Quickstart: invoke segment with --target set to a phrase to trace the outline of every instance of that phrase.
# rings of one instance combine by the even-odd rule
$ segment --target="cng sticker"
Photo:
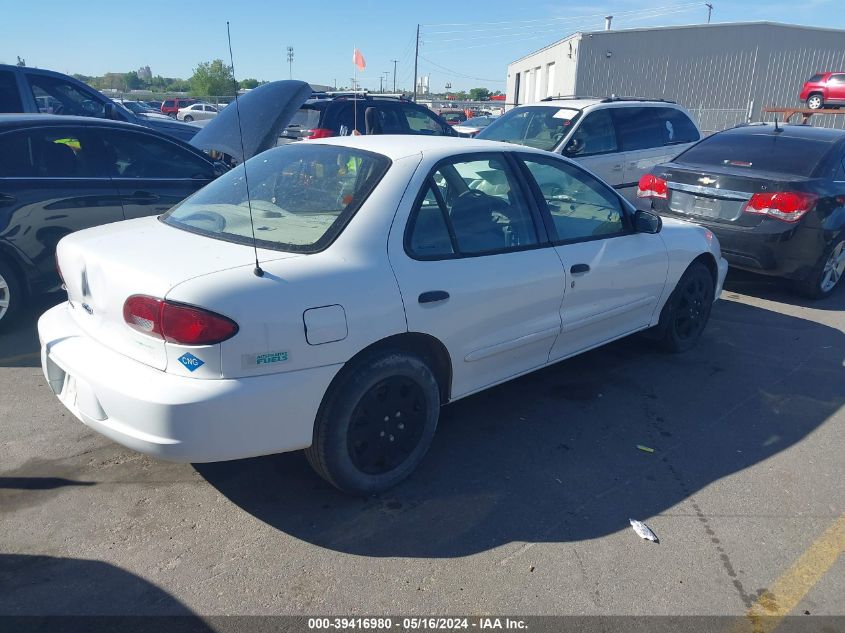
[[[193,372],[200,367],[205,364],[202,360],[189,353],[185,353],[185,354],[178,358],[178,361],[186,368],[191,372]]]

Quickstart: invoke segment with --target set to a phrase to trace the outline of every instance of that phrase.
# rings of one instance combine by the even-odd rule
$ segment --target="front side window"
[[[89,177],[93,174],[91,149],[82,131],[74,128],[37,128],[29,130],[10,133],[0,136],[0,177],[59,178],[72,178]]]
[[[624,213],[619,199],[611,189],[587,173],[561,160],[549,160],[525,156],[523,161],[536,182],[553,222],[556,242],[568,242],[614,236],[625,232]]]
[[[610,111],[606,109],[601,109],[588,114],[575,131],[572,137],[566,146],[565,153],[569,156],[575,156],[582,157],[618,151],[616,132]]]
[[[16,80],[15,73],[8,71],[2,71],[0,74],[0,113],[17,113],[22,112],[23,108]]]
[[[258,247],[293,252],[315,252],[326,248],[342,230],[371,193],[390,166],[390,160],[382,155],[341,146],[293,143],[264,152],[225,174],[184,201],[162,217],[162,222],[178,228],[221,240],[252,245],[253,226]],[[253,222],[249,221],[251,204]],[[249,183],[249,198],[246,187],[246,179]]]
[[[507,142],[550,151],[559,145],[579,116],[580,111],[572,108],[561,108],[545,106],[525,106],[512,110],[498,118],[480,132],[476,138],[482,139]]]
[[[427,180],[409,225],[407,245],[411,255],[420,258],[438,258],[456,255],[475,255],[521,249],[538,244],[538,237],[529,207],[510,170],[501,156],[488,158],[449,162],[438,167]]]
[[[27,74],[33,95],[41,112],[52,114],[83,116],[105,118],[105,108],[103,102],[71,83],[62,79],[44,75]]]
[[[105,151],[104,156],[109,176],[117,178],[147,178],[164,179],[213,178],[213,170],[210,164],[198,156],[175,143],[146,134],[113,130],[100,130],[98,133],[102,139]]]
[[[425,135],[443,135],[448,134],[439,120],[433,115],[420,108],[416,108],[410,105],[402,105],[401,109],[407,121],[410,134]]]

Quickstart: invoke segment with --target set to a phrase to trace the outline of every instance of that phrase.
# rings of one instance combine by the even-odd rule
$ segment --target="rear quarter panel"
[[[256,277],[250,267],[231,269],[188,280],[170,290],[167,299],[205,307],[233,319],[239,326],[239,333],[221,344],[222,375],[227,378],[285,372],[344,363],[367,346],[387,337],[407,330],[404,308],[398,286],[387,256],[387,236],[400,199],[419,161],[419,156],[395,162],[378,186],[333,244],[323,252],[263,263],[264,277]],[[346,336],[340,340],[318,344],[308,343],[304,312],[326,306],[342,306],[342,311],[333,308],[325,313],[345,316]],[[270,354],[272,363],[256,363],[255,357]],[[333,331],[344,331],[343,324],[337,323]],[[175,348],[169,355],[182,351]]]

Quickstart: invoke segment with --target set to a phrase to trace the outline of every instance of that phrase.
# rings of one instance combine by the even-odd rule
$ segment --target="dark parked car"
[[[342,95],[308,100],[294,117],[283,135],[283,139],[296,140],[350,135],[355,128],[360,134],[409,134],[459,136],[446,122],[426,107],[405,99],[364,95]]]
[[[813,298],[825,297],[834,291],[845,272],[845,131],[804,126],[779,126],[755,124],[731,129],[707,137],[669,162],[658,165],[638,182],[638,198],[651,201],[651,207],[662,215],[690,220],[709,228],[719,239],[723,255],[731,266],[793,280],[799,290]]]
[[[143,117],[114,102],[95,89],[67,75],[47,70],[7,65],[0,65],[0,113],[36,113],[72,115],[115,120],[138,124],[186,141],[190,140],[199,131],[197,126],[160,118]]]
[[[235,108],[226,108],[194,137],[191,145],[144,127],[97,118],[40,114],[0,114],[0,328],[33,296],[59,288],[61,281],[54,260],[57,241],[72,231],[126,219],[161,214],[227,170],[224,164],[215,162],[202,150],[218,152],[238,163],[274,145],[281,132],[312,90],[302,81],[281,81],[262,85],[240,99],[241,129]],[[150,244],[150,257],[154,257],[156,244]]]
[[[18,309],[27,297],[55,289],[61,284],[54,262],[55,245],[64,235],[80,229],[125,219],[162,213],[216,177],[221,171],[206,154],[173,138],[142,127],[111,121],[84,117],[43,115],[0,115],[0,323]]]
[[[807,107],[811,109],[819,109],[827,107],[837,108],[845,104],[845,72],[826,72],[816,74],[804,83],[799,98],[806,103]]]

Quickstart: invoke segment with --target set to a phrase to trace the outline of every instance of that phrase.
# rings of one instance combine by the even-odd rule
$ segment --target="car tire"
[[[826,247],[818,261],[808,276],[797,284],[797,290],[806,297],[813,299],[822,299],[831,295],[840,284],[842,278],[845,274],[845,236],[841,235]]]
[[[317,473],[336,488],[348,493],[367,495],[387,490],[403,480],[417,467],[429,448],[437,426],[440,407],[440,389],[434,374],[427,364],[417,356],[397,351],[381,351],[346,366],[335,380],[324,400],[317,415],[312,446],[305,450],[307,459]]]
[[[823,98],[821,94],[816,93],[811,95],[807,98],[806,103],[807,107],[814,110],[818,109],[822,109],[824,106],[824,102]]]
[[[687,269],[681,277],[663,309],[660,320],[664,332],[659,343],[664,350],[674,353],[685,352],[694,347],[703,333],[710,315],[715,293],[715,285],[713,277],[707,266],[700,261],[695,261]]]
[[[190,115],[185,115],[183,119],[183,121],[187,122],[191,122],[195,119]]]
[[[9,266],[4,261],[0,260],[0,331],[15,319],[24,303],[23,288],[14,270]]]

